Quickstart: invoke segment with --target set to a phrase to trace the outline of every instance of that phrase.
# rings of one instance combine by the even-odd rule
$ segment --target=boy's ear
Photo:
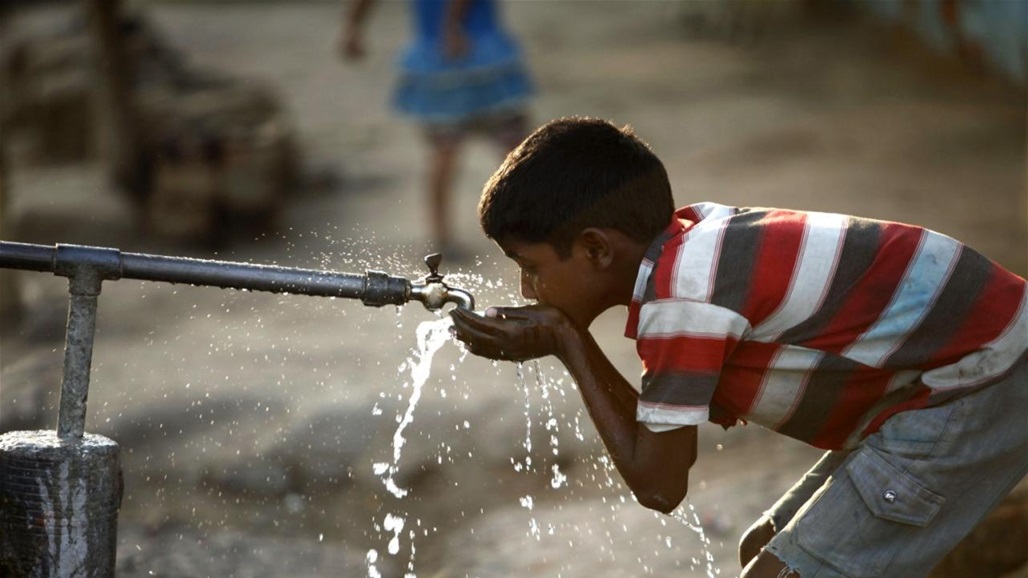
[[[587,256],[592,263],[601,268],[606,268],[610,266],[614,259],[614,248],[612,240],[609,234],[601,228],[586,228],[579,234],[578,241],[581,246],[585,251]]]

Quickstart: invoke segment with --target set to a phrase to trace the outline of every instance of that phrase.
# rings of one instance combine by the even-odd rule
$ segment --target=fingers
[[[484,313],[484,316],[488,318],[505,319],[510,316],[511,312],[516,311],[517,308],[493,307],[488,307]]]
[[[495,330],[478,322],[481,318],[473,313],[459,312],[455,309],[450,313],[453,320],[455,337],[462,342],[473,354],[493,359],[502,359],[502,349],[498,346]]]
[[[451,315],[458,338],[463,341],[482,340],[490,338],[493,335],[468,315],[459,314],[454,310]]]
[[[519,360],[524,358],[524,320],[512,320],[502,317],[484,317],[470,312],[454,309],[451,313],[454,325],[455,337],[464,343],[470,351],[476,355],[498,360]]]
[[[450,313],[451,317],[454,321],[454,325],[459,329],[468,328],[485,335],[497,335],[500,331],[503,323],[502,318],[496,318],[484,317],[468,311],[458,308],[454,308]]]
[[[501,320],[508,323],[513,322],[521,322],[530,321],[536,319],[537,315],[532,307],[490,307],[485,312],[485,317],[489,319]]]

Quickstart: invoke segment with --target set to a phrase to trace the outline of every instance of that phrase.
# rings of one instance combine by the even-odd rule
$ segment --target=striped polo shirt
[[[728,427],[740,420],[753,422],[824,449],[851,448],[895,412],[935,405],[996,381],[1024,358],[1028,342],[1027,282],[950,237],[919,227],[836,214],[698,203],[678,210],[671,225],[650,245],[638,274],[625,335],[636,340],[644,371],[636,418],[656,430],[711,421]]]

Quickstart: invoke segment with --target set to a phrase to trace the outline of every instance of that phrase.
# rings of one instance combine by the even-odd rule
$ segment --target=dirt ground
[[[570,380],[548,360],[522,368],[467,357],[452,343],[437,352],[398,463],[397,482],[412,492],[402,499],[390,494],[372,466],[393,459],[395,431],[412,395],[416,326],[436,319],[415,304],[398,310],[365,308],[354,302],[122,281],[106,283],[101,298],[86,429],[120,443],[127,486],[119,528],[119,576],[543,576],[736,575],[735,548],[739,533],[814,461],[820,453],[752,426],[730,430],[704,428],[685,519],[701,523],[706,541],[685,524],[644,511],[610,469]],[[597,116],[632,125],[666,163],[679,204],[701,201],[833,211],[922,224],[962,240],[1021,275],[1028,273],[1025,91],[986,74],[971,72],[867,21],[839,14],[799,17],[784,9],[766,15],[754,36],[732,39],[693,2],[597,1],[509,2],[504,14],[522,41],[539,88],[532,115],[539,122],[566,115]],[[146,12],[193,63],[272,83],[297,125],[305,167],[321,184],[291,198],[279,231],[240,239],[216,254],[155,238],[141,230],[96,163],[59,167],[12,167],[7,240],[112,246],[120,249],[359,272],[374,268],[413,278],[422,275],[428,228],[421,188],[425,152],[417,130],[387,109],[393,58],[406,36],[405,3],[380,3],[369,25],[370,58],[345,65],[336,53],[341,3],[146,3]],[[20,273],[26,319],[2,325],[0,431],[49,427],[55,422],[66,299],[63,279]],[[442,264],[455,283],[473,290],[480,305],[517,302],[515,270],[479,232],[474,210],[481,185],[500,160],[487,144],[474,142],[466,149],[452,210],[459,240],[474,257]],[[612,312],[595,322],[594,334],[626,376],[639,374],[632,342],[623,338],[624,312]]]

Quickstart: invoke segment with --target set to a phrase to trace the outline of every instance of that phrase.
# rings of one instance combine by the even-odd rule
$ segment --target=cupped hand
[[[484,317],[459,308],[450,311],[454,324],[455,336],[467,346],[470,351],[476,355],[496,360],[522,361],[552,355],[561,356],[565,348],[565,341],[574,331],[573,324],[561,311],[553,307],[542,305],[533,305],[524,307],[489,308]]]

